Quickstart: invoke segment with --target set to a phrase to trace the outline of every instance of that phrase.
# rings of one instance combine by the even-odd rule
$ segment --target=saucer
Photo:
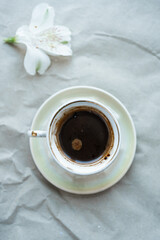
[[[79,87],[73,87],[65,89],[53,95],[44,102],[39,109],[36,114],[33,120],[31,128],[33,130],[46,130],[51,117],[53,113],[64,104],[68,101],[75,101],[80,98],[84,99],[85,98],[92,100],[96,100],[100,103],[104,105],[111,110],[118,122],[120,127],[121,133],[121,144],[119,152],[113,164],[108,167],[107,169],[102,172],[92,175],[87,176],[83,176],[75,175],[65,170],[57,164],[52,157],[48,148],[46,138],[30,138],[30,147],[32,156],[35,163],[37,167],[41,173],[50,183],[59,188],[63,190],[71,193],[80,194],[90,194],[99,192],[109,188],[119,181],[123,177],[130,167],[134,157],[136,148],[136,133],[134,125],[131,117],[129,113],[121,102],[112,95],[100,89],[93,87],[81,86]]]

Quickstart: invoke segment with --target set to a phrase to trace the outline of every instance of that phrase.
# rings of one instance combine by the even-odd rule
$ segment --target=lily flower
[[[8,38],[3,41],[10,44],[19,43],[25,44],[27,48],[26,53],[24,60],[24,66],[27,72],[31,75],[35,75],[36,73],[43,74],[47,70],[51,63],[51,61],[48,55],[53,56],[71,56],[72,52],[70,43],[71,39],[71,34],[70,30],[66,27],[62,26],[54,26],[54,18],[55,14],[54,12],[54,8],[45,3],[41,3],[34,8],[32,14],[31,20],[29,25],[24,25],[17,29],[15,36]]]

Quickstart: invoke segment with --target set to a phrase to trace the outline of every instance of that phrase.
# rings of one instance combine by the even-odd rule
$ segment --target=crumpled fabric
[[[53,58],[51,66],[43,76],[30,76],[25,72],[23,64],[24,52],[23,46],[17,46],[13,47],[3,43],[5,37],[14,35],[18,27],[29,22],[32,9],[40,1],[16,1],[1,1],[0,8],[1,55],[0,74],[0,156],[0,240],[15,240],[74,239],[87,240],[108,239],[113,240],[117,239],[128,240],[140,239],[145,240],[160,240],[160,186],[159,181],[160,163],[159,159],[160,149],[159,119],[160,113],[160,2],[155,0],[150,1],[108,0],[54,1],[48,0],[49,5],[54,4],[56,15],[55,23],[64,24],[72,30],[72,40],[73,58]],[[98,87],[115,95],[127,107],[134,121],[137,133],[137,148],[134,161],[130,169],[120,182],[111,188],[101,193],[85,196],[70,194],[60,190],[48,183],[39,172],[32,159],[29,146],[29,141],[26,133],[38,108],[49,96],[66,87],[80,85],[86,85]]]

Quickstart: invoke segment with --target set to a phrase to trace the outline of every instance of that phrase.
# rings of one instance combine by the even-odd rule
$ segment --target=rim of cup
[[[60,166],[69,172],[78,175],[89,175],[101,172],[107,168],[113,163],[117,156],[120,148],[121,140],[120,128],[117,120],[114,116],[114,115],[110,109],[97,101],[85,99],[79,99],[81,100],[76,100],[68,102],[69,103],[64,104],[55,111],[50,120],[48,126],[47,133],[46,138],[47,136],[47,143],[53,158]],[[65,108],[69,107],[74,104],[77,104],[82,103],[88,103],[94,105],[96,110],[98,109],[98,110],[106,116],[107,119],[110,115],[110,117],[109,121],[112,127],[113,127],[113,121],[114,123],[114,127],[116,127],[117,134],[116,139],[118,140],[117,145],[111,156],[109,156],[107,160],[105,155],[104,157],[104,152],[97,161],[84,163],[77,162],[68,157],[64,152],[58,143],[56,134],[51,131],[56,129],[52,128],[53,125],[58,122],[58,117],[59,114],[63,114],[63,110],[65,113]],[[54,142],[53,139],[51,141],[51,136],[54,137]],[[99,107],[103,111],[101,112],[99,109]],[[110,119],[113,119],[111,124]],[[56,116],[57,118],[58,116],[57,121],[56,123]],[[54,146],[51,144],[54,143]],[[97,166],[101,166],[102,167],[97,167]],[[115,140],[114,138],[114,142],[115,144]],[[78,105],[81,106],[83,105]],[[88,171],[85,170],[87,169]]]

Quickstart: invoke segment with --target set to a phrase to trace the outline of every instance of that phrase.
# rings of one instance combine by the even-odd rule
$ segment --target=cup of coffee
[[[96,101],[92,101],[86,99],[82,100],[78,100],[70,102],[60,107],[53,115],[48,125],[48,129],[45,131],[35,130],[31,130],[28,132],[30,137],[46,137],[47,141],[48,148],[53,158],[61,167],[70,172],[74,174],[81,175],[88,175],[97,173],[103,171],[113,163],[119,151],[121,138],[119,125],[111,110],[107,108],[100,103]]]

